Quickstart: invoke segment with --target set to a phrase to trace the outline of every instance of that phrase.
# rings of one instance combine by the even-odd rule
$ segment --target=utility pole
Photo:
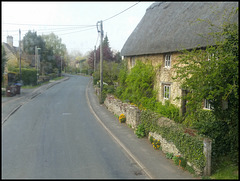
[[[38,50],[36,45],[35,48],[35,66],[37,70],[37,85],[38,83]]]
[[[21,68],[21,31],[19,28],[19,68],[20,80],[20,84],[22,81]]]
[[[61,78],[62,76],[62,55],[61,57]]]
[[[100,52],[100,102],[102,102],[102,98],[103,84],[103,46],[102,48],[103,44],[102,46],[103,42],[103,30],[102,21],[100,21],[100,25],[101,37]]]
[[[94,48],[94,73],[96,70],[96,45]]]

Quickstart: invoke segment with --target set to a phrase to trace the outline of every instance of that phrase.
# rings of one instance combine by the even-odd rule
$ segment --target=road
[[[106,131],[98,122],[89,109],[86,98],[85,93],[89,78],[78,76],[73,76],[67,81],[65,81],[52,87],[25,104],[6,121],[2,126],[2,178],[37,178],[35,179],[50,178],[58,179],[67,178],[78,178],[82,179],[93,178],[116,178],[123,179],[130,178],[137,179],[148,178],[141,169],[124,151],[119,145]]]

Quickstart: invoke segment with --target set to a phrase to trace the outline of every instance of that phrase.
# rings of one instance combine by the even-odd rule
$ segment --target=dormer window
[[[170,68],[171,64],[171,55],[170,54],[166,54],[165,57],[165,67]]]

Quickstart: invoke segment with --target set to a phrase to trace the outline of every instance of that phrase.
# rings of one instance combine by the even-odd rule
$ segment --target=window
[[[210,110],[211,109],[211,105],[209,100],[205,99],[204,100],[204,109],[209,109]]]
[[[164,85],[164,99],[167,99],[167,101],[170,97],[170,85]]]
[[[218,58],[213,52],[212,54],[208,54],[208,59],[206,60],[210,61],[212,58],[216,58],[214,59],[218,60]]]
[[[135,65],[135,57],[131,57],[130,60],[131,67],[134,67]]]
[[[171,65],[171,55],[170,54],[166,54],[165,57],[165,67],[170,67]]]

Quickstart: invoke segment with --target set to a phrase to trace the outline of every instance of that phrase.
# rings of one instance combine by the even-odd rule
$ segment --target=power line
[[[126,9],[115,15],[104,20],[103,21],[103,22],[113,18],[117,16],[131,8],[138,4],[140,1],[138,2]]]
[[[78,26],[83,27],[87,27],[94,26],[96,25],[58,25],[54,24],[56,25],[41,24],[26,24],[12,23],[4,23],[2,24],[15,25],[21,25],[36,26],[71,26],[80,27]]]
[[[58,35],[64,35],[74,33],[85,31],[91,30],[96,28],[94,27],[92,28],[86,29],[72,32],[61,34]]]
[[[36,30],[36,32],[41,33],[48,33],[55,32],[53,33],[64,32],[65,30],[66,33],[58,34],[61,35],[69,34],[73,33],[85,31],[95,29],[95,24],[94,27],[91,27],[86,29],[86,27],[69,27],[63,28],[47,29],[40,29]],[[78,31],[70,32],[68,32],[66,31],[70,31],[77,30],[75,29],[79,29]],[[30,30],[21,30],[24,32],[28,32]],[[17,30],[11,30],[11,32],[17,32]],[[5,31],[4,32],[4,33],[8,33],[9,31],[7,30]]]

